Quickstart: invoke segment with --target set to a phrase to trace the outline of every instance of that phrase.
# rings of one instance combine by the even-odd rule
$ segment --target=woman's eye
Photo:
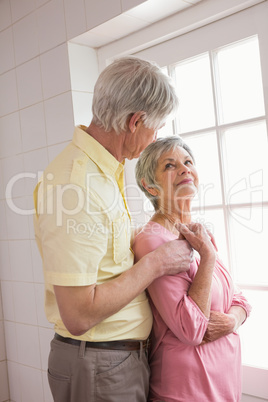
[[[173,167],[174,166],[170,163],[168,163],[165,165],[165,169],[168,169]]]
[[[192,165],[193,164],[191,160],[187,160],[186,159],[185,164],[188,164]]]

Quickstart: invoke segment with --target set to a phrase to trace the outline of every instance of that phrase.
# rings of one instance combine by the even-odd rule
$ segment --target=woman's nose
[[[190,172],[190,169],[184,164],[180,164],[178,168],[178,174],[181,175],[186,174]]]

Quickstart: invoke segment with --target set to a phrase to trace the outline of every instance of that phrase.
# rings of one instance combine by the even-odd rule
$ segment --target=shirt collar
[[[87,133],[85,131],[86,127],[81,125],[82,126],[76,126],[75,129],[72,141],[74,145],[80,148],[100,169],[103,173],[108,174],[115,176],[117,181],[124,168],[124,163],[125,162],[121,163],[115,159],[113,155],[106,150],[102,145]]]

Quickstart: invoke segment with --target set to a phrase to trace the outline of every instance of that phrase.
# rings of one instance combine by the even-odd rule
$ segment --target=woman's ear
[[[134,113],[131,117],[128,124],[129,128],[129,130],[132,132],[130,133],[134,133],[139,126],[143,123],[143,119],[146,114],[144,111],[141,111]]]
[[[156,188],[155,187],[151,187],[147,185],[143,177],[141,180],[142,187],[143,186],[146,190],[147,192],[153,196],[157,196],[158,194],[158,192]]]

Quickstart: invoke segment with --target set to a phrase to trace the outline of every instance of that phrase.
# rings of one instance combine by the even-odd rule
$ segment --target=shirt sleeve
[[[234,294],[231,306],[238,306],[244,309],[246,313],[246,320],[248,317],[252,309],[251,305],[250,305],[245,297],[242,293],[238,286],[235,286],[234,290]],[[244,323],[246,321],[245,319]]]
[[[166,325],[181,342],[191,345],[198,345],[201,343],[207,328],[208,320],[193,300],[188,295],[188,290],[192,282],[191,278],[197,267],[197,259],[191,263],[189,273],[182,273],[172,276],[164,276],[155,280],[148,288],[148,292],[152,303]],[[141,233],[136,238],[133,246],[136,262],[147,253],[153,251],[166,241],[160,236],[148,235]]]
[[[41,254],[43,259],[44,273],[46,281],[52,285],[69,286],[84,286],[96,283],[98,267],[107,250],[107,227],[104,221],[104,217],[99,208],[96,200],[94,200],[94,195],[86,193],[80,186],[73,185],[68,185],[68,189],[59,197],[55,186],[45,194],[45,203],[42,199],[42,188],[40,188],[38,198],[37,229],[36,234],[41,245]]]

